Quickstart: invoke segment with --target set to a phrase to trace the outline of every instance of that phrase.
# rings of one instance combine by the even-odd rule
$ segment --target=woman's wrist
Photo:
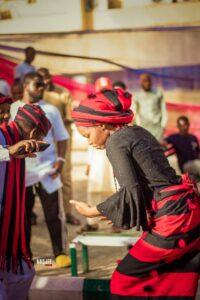
[[[94,207],[89,207],[88,210],[88,217],[97,217],[101,215],[99,211],[98,211],[96,206],[92,206]]]

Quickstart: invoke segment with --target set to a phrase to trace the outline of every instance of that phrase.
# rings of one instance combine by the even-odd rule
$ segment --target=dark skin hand
[[[37,156],[33,153],[32,154],[32,149],[35,149],[34,152],[37,151],[35,152],[39,151],[39,144],[44,142],[37,141],[32,139],[33,140],[23,140],[11,146],[8,146],[7,148],[9,152],[9,154],[15,158],[35,157]],[[25,154],[22,155],[17,152],[22,148],[20,147],[24,147],[26,154]]]
[[[61,141],[57,142],[57,151],[58,157],[62,157],[64,160],[67,149],[67,140],[63,140],[65,141]],[[51,176],[52,179],[55,179],[56,178],[61,174],[64,163],[64,161],[59,160],[57,161],[53,164],[53,169],[54,167],[55,171]]]

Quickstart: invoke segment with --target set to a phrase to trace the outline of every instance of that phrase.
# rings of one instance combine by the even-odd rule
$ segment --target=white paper
[[[32,158],[28,161],[29,167],[28,166],[28,171],[26,174],[26,186],[28,187],[40,182],[45,190],[50,194],[54,192],[62,187],[62,183],[60,177],[61,176],[59,176],[54,179],[52,179],[50,175],[54,173],[56,169],[53,169],[52,165],[50,162],[44,163],[37,165],[37,160],[33,161],[35,160]],[[31,167],[32,164],[32,169]]]

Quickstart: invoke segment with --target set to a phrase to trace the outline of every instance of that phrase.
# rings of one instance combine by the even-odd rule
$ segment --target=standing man
[[[52,76],[47,68],[41,68],[37,71],[43,78],[45,85],[45,89],[43,99],[53,105],[58,109],[61,115],[66,128],[70,136],[68,143],[68,147],[65,158],[65,161],[62,172],[62,177],[63,189],[62,187],[63,194],[64,206],[66,217],[67,223],[70,223],[72,225],[80,225],[80,221],[72,213],[72,206],[68,203],[72,198],[72,191],[71,168],[72,170],[71,163],[71,157],[72,135],[72,130],[71,126],[73,121],[71,117],[72,103],[72,99],[69,91],[53,84]]]
[[[37,73],[28,73],[24,79],[24,90],[23,101],[17,101],[12,105],[11,112],[13,118],[17,108],[25,103],[37,104],[43,109],[51,123],[52,127],[45,139],[45,141],[51,145],[47,150],[38,154],[36,159],[33,160],[27,159],[26,164],[26,190],[27,198],[26,205],[26,210],[29,223],[29,232],[31,232],[31,213],[33,208],[35,196],[34,192],[35,190],[41,201],[45,217],[51,240],[56,262],[59,267],[66,267],[70,266],[70,258],[66,254],[66,238],[67,234],[66,230],[65,217],[63,206],[62,191],[62,185],[60,177],[65,160],[67,145],[67,141],[69,137],[62,120],[60,113],[54,106],[47,103],[43,100],[44,85],[43,78]]]
[[[19,155],[19,149],[24,148],[26,154],[31,156],[31,149],[38,149],[40,143],[35,140],[42,140],[49,130],[51,125],[44,113],[38,106],[30,105],[26,105],[22,108],[20,108],[13,122],[5,123],[0,126],[0,299],[15,299],[26,300],[29,288],[33,279],[35,271],[31,259],[30,245],[27,234],[27,223],[25,211],[25,163],[24,156]],[[4,157],[2,157],[2,149],[4,152]]]
[[[37,71],[36,70],[36,69],[32,64],[33,60],[34,61],[36,53],[36,50],[32,47],[29,47],[25,48],[25,58],[24,62],[16,66],[14,72],[14,78],[16,79],[20,79],[22,82],[26,74]]]
[[[167,116],[166,105],[164,99],[163,94],[161,90],[154,89],[152,86],[152,80],[150,74],[142,74],[140,77],[140,82],[142,90],[135,95],[134,102],[135,109],[136,115],[136,123],[146,129],[154,135],[159,142],[163,135],[167,122]]]

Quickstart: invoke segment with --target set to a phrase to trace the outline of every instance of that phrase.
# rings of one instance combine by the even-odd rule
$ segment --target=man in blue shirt
[[[169,136],[165,139],[169,145],[171,143],[176,152],[178,160],[179,167],[182,173],[183,172],[187,172],[192,175],[196,176],[200,176],[200,165],[199,152],[200,148],[199,147],[199,143],[197,137],[194,135],[189,133],[190,124],[189,119],[185,116],[180,116],[177,120],[177,127],[179,131],[179,133],[173,134]]]
[[[22,83],[26,74],[37,71],[36,70],[36,69],[32,64],[33,60],[34,61],[36,54],[36,50],[32,47],[28,47],[24,49],[25,56],[25,60],[20,64],[15,67],[14,73],[14,77],[15,79],[19,79]]]

